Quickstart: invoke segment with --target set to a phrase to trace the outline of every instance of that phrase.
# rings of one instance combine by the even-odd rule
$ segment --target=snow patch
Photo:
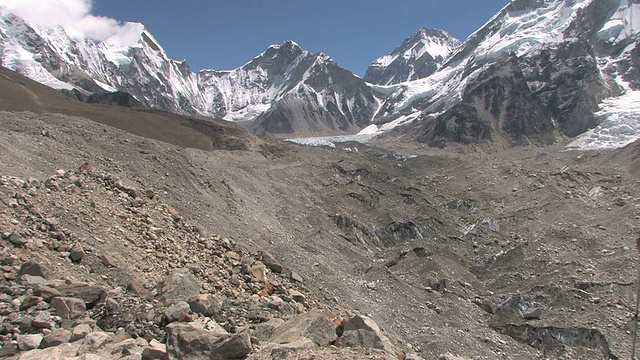
[[[594,115],[602,119],[602,123],[595,128],[579,136],[566,147],[569,149],[590,150],[607,149],[614,149],[623,147],[640,139],[640,91],[628,91],[626,94],[619,97],[606,99],[600,105],[600,111]]]

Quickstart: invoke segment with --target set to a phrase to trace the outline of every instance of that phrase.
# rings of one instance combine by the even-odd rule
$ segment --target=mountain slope
[[[204,70],[195,74],[185,61],[177,61],[170,59],[160,44],[141,23],[127,23],[115,35],[98,44],[87,38],[72,37],[61,28],[42,28],[31,25],[0,7],[0,47],[2,51],[2,65],[56,89],[77,90],[85,95],[117,91],[129,93],[144,106],[182,114],[201,115],[243,122],[260,133],[281,136],[294,136],[308,133],[333,135],[356,133],[367,125],[377,110],[382,95],[373,90],[362,80],[337,65],[334,61],[324,54],[311,54],[292,42],[272,46],[263,53],[242,67],[231,71]],[[298,106],[300,110],[289,113],[289,106]],[[289,124],[272,128],[267,125],[273,123]]]
[[[427,77],[437,70],[445,61],[449,55],[460,45],[460,41],[454,38],[445,31],[441,30],[423,29],[405,40],[401,45],[392,52],[374,61],[368,68],[364,78],[367,81],[376,84],[386,85],[395,84]]]
[[[558,135],[575,137],[598,125],[603,119],[594,115],[603,99],[613,96],[619,96],[625,89],[634,90],[633,75],[637,68],[634,51],[637,47],[637,24],[632,16],[639,5],[627,0],[578,0],[574,1],[540,0],[514,0],[484,26],[469,37],[440,70],[427,78],[398,85],[390,89],[394,92],[384,104],[376,120],[380,132],[408,122],[422,130],[407,130],[411,134],[430,132],[432,140],[437,138],[440,145],[447,141],[456,141],[460,134],[453,135],[450,127],[444,132],[438,132],[459,109],[455,106],[470,106],[470,93],[478,95],[473,89],[477,89],[480,82],[485,82],[500,61],[510,54],[520,70],[512,73],[514,77],[521,72],[527,85],[518,96],[526,96],[530,92],[545,109],[546,116],[528,128],[548,129],[547,123],[552,123]],[[482,114],[467,121],[491,123],[491,116],[481,110],[485,105],[475,106],[475,113]],[[528,114],[528,105],[523,102],[521,107],[513,108],[513,114]],[[510,140],[501,136],[499,127],[491,126],[490,131],[501,139]],[[475,136],[473,142],[482,142],[488,138]],[[518,79],[504,79],[500,86]],[[486,88],[484,97],[494,90]]]

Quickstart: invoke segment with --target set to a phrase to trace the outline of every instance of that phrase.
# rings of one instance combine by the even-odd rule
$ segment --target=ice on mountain
[[[600,105],[601,110],[595,115],[602,119],[602,123],[595,128],[581,135],[573,141],[567,147],[571,149],[593,150],[602,149],[613,149],[623,147],[640,139],[640,91],[629,91],[624,95],[619,97],[607,99]]]

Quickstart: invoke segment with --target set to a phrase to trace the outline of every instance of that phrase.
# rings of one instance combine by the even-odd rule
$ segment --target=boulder
[[[84,315],[87,309],[85,303],[82,299],[67,297],[56,297],[52,299],[50,306],[56,310],[57,314],[66,319],[75,319],[80,317]]]
[[[252,265],[251,268],[251,276],[255,279],[261,282],[265,282],[266,280],[266,268],[264,264],[258,262],[258,263]]]
[[[297,273],[293,271],[292,271],[290,275],[290,280],[294,281],[295,282],[302,283],[303,281],[303,280],[302,276]]]
[[[209,357],[210,360],[244,359],[252,350],[250,336],[248,331],[244,331],[232,335],[216,345],[212,350]]]
[[[56,347],[46,349],[42,350],[33,350],[22,354],[18,359],[21,360],[59,360],[63,359],[62,352],[60,349]]]
[[[287,322],[275,329],[273,336],[268,341],[282,344],[296,342],[303,338],[307,338],[311,340],[316,344],[320,346],[327,346],[337,338],[335,328],[332,322],[326,315],[319,311],[314,310],[296,316]]]
[[[266,266],[268,268],[274,273],[275,273],[279,274],[283,272],[283,267],[271,254],[267,252],[263,252],[262,255],[262,261]]]
[[[71,336],[71,332],[67,330],[63,329],[57,329],[45,335],[41,342],[40,347],[44,349],[47,348],[60,345],[61,344],[69,342]]]
[[[106,290],[100,287],[96,286],[89,285],[84,283],[73,283],[69,284],[66,284],[56,287],[63,297],[72,297],[82,299],[86,305],[87,308],[93,308],[96,304],[105,300],[107,296]]]
[[[105,344],[111,340],[111,335],[107,333],[100,331],[95,331],[86,335],[84,339],[84,344],[87,349],[95,351],[95,350],[99,349],[105,345]]]
[[[167,352],[167,348],[165,344],[163,344],[153,338],[149,343],[149,347],[145,348],[142,354],[142,360],[169,360],[169,356]]]
[[[39,263],[33,260],[23,263],[17,274],[18,280],[24,275],[38,276],[45,279],[49,279],[48,271]]]
[[[38,349],[43,339],[43,334],[30,334],[28,335],[18,335],[16,339],[18,348],[21,351],[27,351],[31,350]]]
[[[200,294],[201,286],[196,277],[187,269],[176,269],[161,282],[160,287],[161,299],[167,303],[173,303],[177,301],[185,301]]]
[[[273,318],[266,322],[256,325],[252,336],[260,342],[266,342],[273,336],[275,329],[276,329],[285,323],[283,319],[277,318]]]
[[[83,339],[89,334],[92,332],[92,327],[87,324],[80,324],[76,326],[72,329],[72,331],[70,341],[75,341]]]
[[[168,323],[179,322],[188,322],[192,319],[190,314],[191,310],[189,304],[184,301],[178,301],[165,309],[164,314],[167,319]]]
[[[12,232],[8,238],[8,239],[11,243],[15,245],[20,246],[27,244],[28,240],[17,232]]]
[[[57,289],[41,284],[34,284],[32,287],[34,295],[37,296],[41,297],[44,301],[49,302],[55,297],[58,296],[62,296],[62,295]]]
[[[368,349],[378,349],[383,350],[389,354],[395,354],[395,351],[391,342],[374,321],[368,317],[359,315],[356,315],[349,319],[344,329],[344,332],[340,342],[342,346],[351,347],[356,347]]]
[[[53,321],[51,315],[48,311],[39,311],[34,314],[33,326],[37,328],[51,328],[53,324],[52,321]]]
[[[75,243],[70,250],[69,257],[73,262],[80,263],[84,257],[85,255],[84,249],[80,243]]]
[[[222,335],[216,335],[208,331],[194,327],[190,324],[180,323],[173,323],[166,326],[167,340],[166,339],[167,348],[167,352],[171,358],[186,359],[203,359],[208,358],[214,348],[224,339]]]
[[[200,294],[193,297],[188,300],[188,303],[193,313],[201,314],[208,317],[216,315],[222,307],[222,300],[215,296],[211,294]]]

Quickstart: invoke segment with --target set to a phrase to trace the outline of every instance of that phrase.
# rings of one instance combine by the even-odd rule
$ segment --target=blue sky
[[[443,29],[462,40],[481,26],[510,1],[506,0],[327,0],[319,1],[297,0],[223,0],[207,1],[185,0],[93,0],[91,14],[109,17],[123,22],[130,21],[143,23],[158,40],[171,58],[178,60],[186,59],[194,71],[206,68],[224,70],[240,67],[262,52],[271,44],[279,44],[286,40],[294,40],[303,48],[313,53],[322,52],[330,56],[342,67],[363,77],[368,65],[377,58],[391,51],[405,39],[423,27]]]

